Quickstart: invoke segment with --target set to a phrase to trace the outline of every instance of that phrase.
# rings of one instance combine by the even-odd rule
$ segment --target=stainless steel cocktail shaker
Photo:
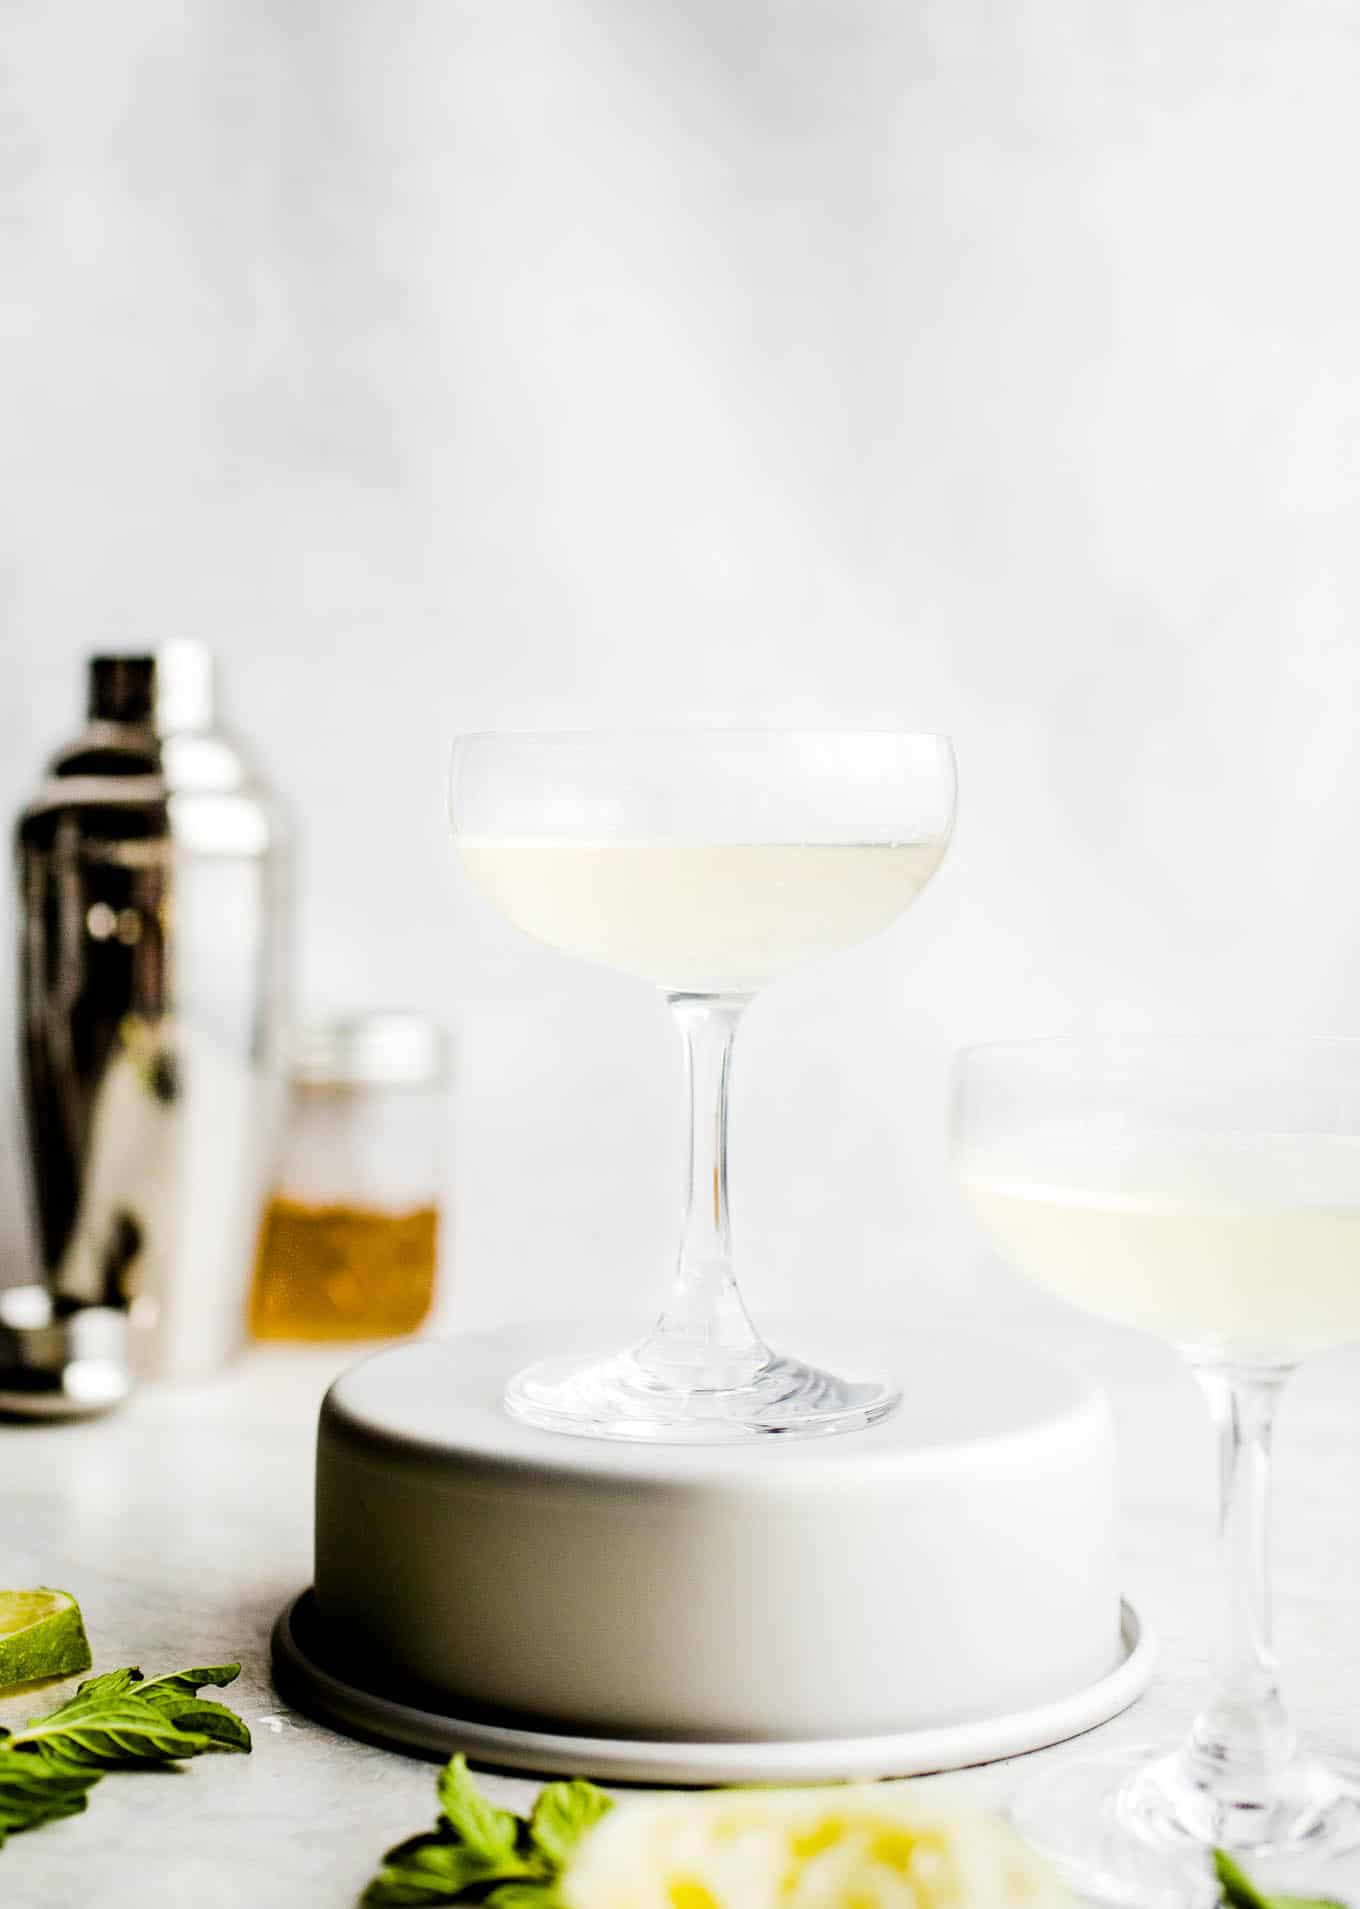
[[[88,727],[56,756],[18,825],[21,1075],[43,1282],[6,1299],[4,1365],[29,1367],[27,1377],[0,1374],[0,1402],[59,1410],[102,1405],[119,1393],[119,1372],[185,1377],[221,1366],[243,1341],[251,1253],[279,1104],[287,961],[284,834],[278,809],[214,719],[212,658],[201,645],[176,642],[154,656],[98,657],[91,664]]]

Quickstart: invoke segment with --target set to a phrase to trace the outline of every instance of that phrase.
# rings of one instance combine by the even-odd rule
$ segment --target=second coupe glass
[[[1216,1846],[1295,1866],[1321,1862],[1360,1841],[1360,1807],[1347,1779],[1301,1747],[1281,1701],[1271,1640],[1267,1531],[1273,1416],[1283,1382],[1305,1354],[1360,1337],[1360,1041],[1338,1038],[1169,1036],[1025,1041],[970,1049],[958,1061],[953,1140],[963,1189],[1000,1250],[1035,1281],[1083,1308],[1162,1335],[1180,1350],[1199,1381],[1218,1429],[1220,1447],[1222,1600],[1210,1694],[1179,1747],[1061,1763],[1021,1791],[1014,1813],[1018,1825],[1083,1891],[1099,1900],[1187,1909],[1219,1901],[1207,1858]]]

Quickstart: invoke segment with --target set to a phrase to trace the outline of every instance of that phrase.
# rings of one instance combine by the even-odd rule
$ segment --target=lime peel
[[[92,1658],[79,1605],[69,1593],[44,1586],[29,1590],[0,1590],[0,1691],[41,1680],[58,1678],[90,1669]]]

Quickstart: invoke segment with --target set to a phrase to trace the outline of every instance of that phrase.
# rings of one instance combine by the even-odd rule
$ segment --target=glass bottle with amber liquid
[[[448,1120],[448,1043],[441,1027],[421,1015],[385,1011],[329,1022],[302,1037],[292,1073],[290,1110],[275,1185],[262,1218],[251,1301],[251,1327],[255,1338],[321,1341],[374,1339],[411,1334],[423,1324],[433,1305],[439,1260]]]

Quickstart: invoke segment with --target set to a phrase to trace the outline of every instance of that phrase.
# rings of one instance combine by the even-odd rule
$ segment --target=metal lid
[[[444,1078],[449,1064],[449,1045],[445,1029],[433,1018],[415,1011],[390,1010],[365,1012],[332,1019],[305,1029],[296,1043],[292,1071],[295,1082],[304,1086],[409,1085],[436,1083]]]
[[[215,713],[215,667],[212,652],[204,643],[190,639],[175,639],[159,647],[155,656],[156,690],[156,728],[164,736],[212,729]]]
[[[156,662],[149,654],[133,655],[98,655],[90,659],[88,674],[88,715],[91,720],[143,724],[151,720],[155,700]]]
[[[177,639],[160,646],[153,654],[102,654],[89,659],[88,714],[91,720],[146,724],[153,722],[161,736],[210,731],[215,715],[215,664],[209,646],[193,639]]]

